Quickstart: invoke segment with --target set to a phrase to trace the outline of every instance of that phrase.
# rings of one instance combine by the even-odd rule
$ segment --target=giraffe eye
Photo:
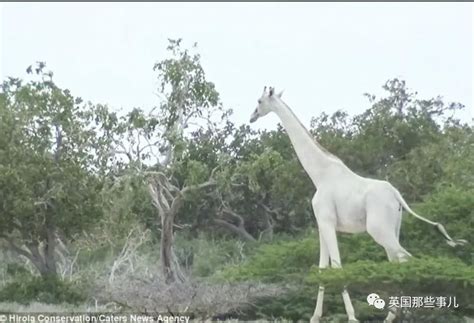
[[[258,104],[261,104],[263,102],[260,100],[258,100]]]

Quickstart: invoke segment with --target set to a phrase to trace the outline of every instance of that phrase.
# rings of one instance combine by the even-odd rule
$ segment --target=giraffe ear
[[[274,88],[272,87],[270,87],[269,90],[269,95],[270,97],[273,96],[274,92]]]
[[[281,91],[277,94],[278,97],[281,98],[283,94],[284,90],[283,90]]]

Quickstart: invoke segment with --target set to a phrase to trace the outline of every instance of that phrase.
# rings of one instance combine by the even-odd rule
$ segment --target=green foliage
[[[320,270],[314,267],[306,278],[306,284],[315,288],[318,284],[322,284],[331,290],[341,290],[347,285],[353,296],[362,299],[371,293],[376,293],[388,303],[389,296],[435,296],[456,297],[457,301],[461,306],[453,312],[471,316],[474,312],[474,298],[472,292],[474,285],[474,269],[456,258],[432,257],[424,257],[422,258],[413,258],[404,263],[398,263],[363,261],[347,264],[341,269],[330,269]],[[431,314],[419,310],[418,315],[425,316]],[[437,316],[442,315],[438,310]],[[442,310],[448,312],[447,308]]]
[[[418,200],[434,189],[436,183],[448,174],[448,164],[452,167],[453,163],[465,162],[470,159],[465,157],[472,153],[472,138],[472,131],[467,127],[446,116],[449,112],[464,109],[463,105],[457,103],[445,104],[441,97],[425,100],[417,98],[417,94],[409,90],[403,80],[394,79],[386,82],[384,86],[387,96],[376,100],[374,96],[367,95],[372,106],[363,113],[351,118],[346,112],[338,111],[331,116],[324,113],[312,120],[312,132],[316,134],[321,144],[339,157],[354,171],[365,176],[381,178],[387,178],[407,196],[409,201]],[[462,173],[467,174],[466,168]]]
[[[103,199],[108,202],[103,204],[103,209],[104,213],[97,227],[89,231],[95,236],[102,236],[106,239],[101,241],[103,243],[108,243],[121,246],[132,228],[136,228],[142,224],[151,229],[155,238],[159,236],[158,223],[156,220],[156,211],[154,207],[150,202],[150,196],[144,178],[139,174],[134,175],[126,173],[116,181],[111,180],[107,182],[106,188],[102,193]]]
[[[416,208],[416,212],[423,215],[432,220],[442,223],[446,229],[453,237],[461,239],[471,240],[474,235],[474,190],[470,189],[467,190],[459,187],[446,185],[441,187],[435,192],[427,198],[425,202],[420,204]],[[453,248],[447,245],[444,240],[436,229],[420,221],[409,215],[405,215],[402,225],[401,242],[414,256],[429,255],[434,256],[438,255],[451,256],[455,255],[468,264],[473,264],[474,247],[472,242],[461,247],[457,247]]]
[[[273,244],[265,244],[258,246],[253,255],[246,262],[239,266],[229,266],[218,273],[218,277],[224,279],[232,281],[245,280],[260,280],[266,282],[296,281],[302,277],[311,267],[315,263],[317,254],[317,244],[314,238],[305,238],[301,240],[291,241],[279,241]]]
[[[245,258],[249,248],[249,244],[244,243],[237,240],[231,240],[215,239],[211,236],[201,234],[198,238],[190,239],[183,237],[176,240],[176,254],[183,267],[191,269],[193,277],[209,277],[213,275],[224,267],[233,264],[240,264]]]
[[[384,249],[373,240],[367,233],[354,235],[348,234],[342,234],[338,233],[338,240],[341,257],[343,264],[355,262],[361,260],[369,259],[373,261],[386,261],[387,257]]]
[[[414,148],[406,156],[406,158],[397,161],[388,169],[388,177],[400,190],[411,194],[418,199],[424,195],[435,190],[438,186],[447,184],[465,188],[472,189],[474,181],[474,136],[471,128],[466,126],[447,124],[440,135],[434,140]]]
[[[458,301],[462,303],[462,308],[452,313],[447,310],[443,312],[432,312],[416,311],[416,317],[426,319],[434,315],[433,321],[439,321],[448,317],[456,322],[457,318],[448,316],[460,314],[470,315],[474,312],[472,290],[474,283],[474,269],[456,258],[438,257],[411,258],[407,263],[389,263],[382,248],[375,244],[366,234],[341,239],[342,258],[345,262],[342,269],[325,269],[321,271],[316,266],[318,244],[315,238],[306,238],[261,245],[255,249],[251,257],[241,264],[226,266],[214,276],[217,280],[236,281],[247,280],[288,284],[288,291],[279,297],[258,299],[252,308],[245,311],[242,317],[247,319],[283,317],[289,319],[309,319],[314,309],[318,285],[322,284],[326,286],[325,313],[345,313],[339,291],[348,286],[359,318],[368,320],[381,319],[386,314],[369,307],[365,301],[368,294],[376,292],[387,300],[389,296],[409,295],[414,296],[456,296]]]
[[[22,279],[25,277],[28,277],[30,274],[28,270],[24,267],[18,264],[14,263],[8,263],[6,267],[6,274],[10,276],[15,278]]]
[[[226,266],[218,275],[219,277],[230,280],[260,280],[266,282],[284,282],[293,283],[301,280],[302,275],[310,271],[311,267],[318,263],[319,255],[319,240],[316,232],[311,231],[308,236],[298,239],[291,237],[284,239],[279,239],[272,243],[261,244],[252,251],[252,256],[245,262],[236,266]],[[386,261],[386,256],[383,248],[376,244],[367,234],[362,235],[347,235],[339,237],[339,243],[341,252],[341,256],[345,263],[350,263],[358,261],[362,259],[371,259],[377,261]]]
[[[318,268],[314,267],[307,278],[306,283],[313,284],[322,284],[329,287],[342,290],[345,285],[348,285],[351,290],[369,290],[377,286],[378,292],[395,293],[401,290],[408,293],[422,293],[426,292],[439,293],[452,291],[456,292],[458,296],[466,296],[466,301],[472,297],[470,291],[474,285],[474,273],[473,268],[454,258],[439,258],[424,257],[422,258],[413,258],[408,261],[403,263],[378,262],[363,260],[345,265],[342,269],[336,269],[330,268],[322,270]]]
[[[54,274],[54,250],[45,251],[44,259],[32,255],[42,244],[47,245],[48,241],[59,229],[65,236],[70,237],[92,226],[102,216],[102,202],[100,192],[103,185],[103,178],[98,175],[104,172],[102,154],[104,147],[100,134],[91,124],[94,119],[99,120],[98,108],[88,105],[81,105],[82,100],[72,96],[69,90],[57,87],[52,79],[52,72],[43,72],[44,64],[40,62],[36,72],[36,79],[24,84],[20,81],[11,78],[1,85],[0,116],[0,198],[3,202],[0,206],[0,237],[9,239],[17,252],[26,240],[29,250],[23,250],[23,255],[30,258],[42,273]],[[54,247],[54,243],[50,241],[49,245]]]
[[[162,109],[166,109],[165,123],[167,128],[170,128],[177,123],[182,116],[186,117],[193,114],[200,116],[206,116],[212,107],[220,106],[219,99],[219,95],[215,88],[214,84],[206,79],[205,73],[200,61],[200,55],[191,53],[186,49],[182,49],[181,43],[181,39],[175,40],[170,39],[168,49],[173,58],[163,60],[155,64],[154,68],[158,73],[158,77],[160,84],[160,91],[166,95],[166,100]],[[194,43],[194,49],[198,45]]]
[[[78,291],[77,286],[74,286],[54,276],[46,277],[38,277],[27,275],[23,273],[19,276],[17,272],[15,281],[8,284],[2,289],[0,291],[0,302],[16,302],[22,304],[28,304],[31,302],[39,302],[51,304],[67,303],[76,304],[85,301],[85,297]]]
[[[190,127],[191,123],[201,120],[205,121],[210,128],[216,127],[220,121],[224,120],[230,112],[224,110],[220,101],[219,94],[212,82],[208,81],[200,60],[200,55],[182,47],[180,38],[176,40],[170,39],[167,49],[171,57],[157,62],[154,66],[160,86],[158,90],[164,100],[160,104],[160,111],[156,118],[159,124],[164,130],[161,136],[166,141],[173,153],[174,162],[178,164],[187,146],[184,130]],[[196,42],[192,50],[197,48]]]
[[[299,288],[290,289],[281,296],[272,298],[267,297],[263,297],[256,300],[251,308],[244,309],[239,316],[240,320],[250,321],[262,319],[272,321],[281,318],[287,319],[293,321],[309,321],[314,311],[315,300],[313,300],[313,295],[303,287],[299,286]]]

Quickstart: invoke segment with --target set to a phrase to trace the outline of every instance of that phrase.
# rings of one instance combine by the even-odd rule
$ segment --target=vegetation
[[[400,241],[415,258],[404,264],[388,263],[384,250],[366,234],[338,236],[344,269],[317,269],[319,241],[310,201],[316,190],[302,169],[283,127],[268,131],[254,131],[247,125],[236,125],[232,120],[232,111],[222,106],[216,86],[208,80],[195,48],[184,49],[180,40],[170,40],[169,56],[155,64],[161,101],[152,109],[141,107],[122,114],[105,105],[84,102],[56,84],[43,62],[28,68],[30,81],[8,78],[2,84],[0,95],[0,302],[0,310],[19,308],[12,303],[81,304],[82,308],[118,311],[172,311],[186,313],[197,319],[271,319],[308,320],[313,313],[318,285],[326,284],[325,311],[329,323],[345,319],[340,291],[349,285],[356,312],[361,320],[382,320],[385,314],[366,304],[366,295],[376,292],[385,299],[399,295],[456,297],[460,307],[441,309],[414,309],[401,315],[419,322],[460,322],[463,316],[474,316],[474,298],[473,244],[452,248],[428,225],[408,215],[404,216]],[[361,175],[389,180],[398,188],[416,211],[430,219],[441,222],[456,237],[471,240],[474,235],[474,128],[452,117],[452,112],[463,108],[462,104],[444,102],[442,97],[420,99],[402,80],[392,79],[383,85],[386,95],[380,99],[368,94],[368,109],[353,117],[342,111],[314,116],[310,131],[321,144]]]

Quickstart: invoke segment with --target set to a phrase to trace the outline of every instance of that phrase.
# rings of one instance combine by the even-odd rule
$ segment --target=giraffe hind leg
[[[368,196],[367,201],[366,210],[367,214],[366,229],[370,236],[380,245],[384,248],[390,261],[395,261],[402,262],[408,260],[412,255],[402,247],[399,242],[399,234],[401,222],[401,213],[398,202],[385,198],[383,193],[379,194],[374,193],[374,194]]]
[[[399,242],[399,236],[401,221],[401,210],[395,205],[383,205],[380,200],[367,206],[367,231],[375,241],[385,249],[390,262],[403,262],[408,260],[412,255],[402,247]],[[389,312],[384,321],[384,323],[391,323],[397,318],[397,311],[389,308]]]

